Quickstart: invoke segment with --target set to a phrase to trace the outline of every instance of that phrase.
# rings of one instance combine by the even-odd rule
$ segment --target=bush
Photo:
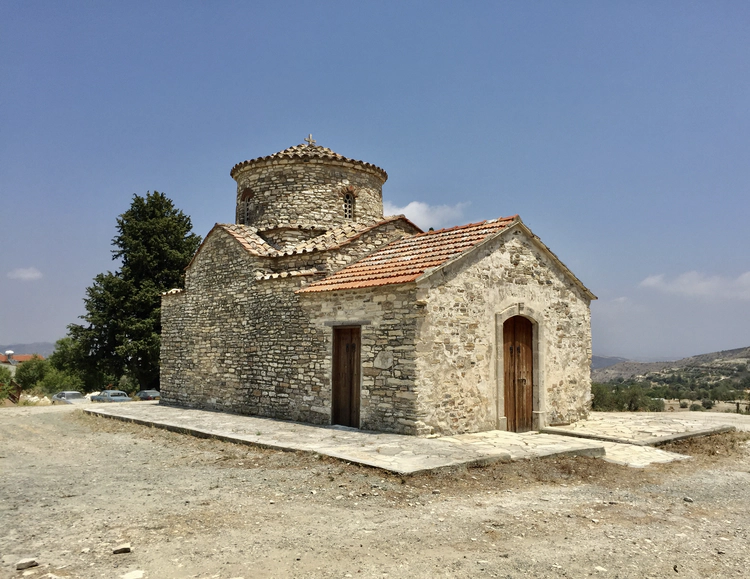
[[[3,366],[0,366],[0,399],[7,397],[7,392],[10,391],[12,378],[12,375],[9,369]]]
[[[35,386],[37,382],[42,381],[50,368],[49,363],[45,360],[35,355],[31,359],[19,365],[16,371],[15,380],[24,390],[29,390]]]
[[[650,398],[647,403],[647,408],[649,412],[663,412],[665,408],[665,403],[664,399],[660,398]]]
[[[630,411],[641,411],[650,410],[652,405],[652,399],[646,395],[643,389],[639,386],[633,386],[622,392],[625,410]]]
[[[634,384],[627,385],[619,384],[615,385],[592,383],[592,410],[597,411],[644,411],[657,412],[664,411],[665,406],[663,398],[652,398],[640,385]]]
[[[703,399],[701,403],[702,407],[708,410],[712,408],[714,405],[713,401],[710,399]]]
[[[690,405],[689,410],[692,411],[705,411],[704,407],[700,404],[696,403],[694,403]]]
[[[681,400],[679,404],[679,407],[682,408],[688,408],[689,406],[688,402],[685,400]]]
[[[621,410],[612,390],[607,385],[596,383],[592,383],[592,410],[597,411],[617,411]]]
[[[84,386],[83,380],[77,376],[67,372],[58,370],[54,367],[50,367],[42,379],[34,385],[34,388],[39,390],[46,395],[52,395],[60,391],[67,390],[82,391]]]

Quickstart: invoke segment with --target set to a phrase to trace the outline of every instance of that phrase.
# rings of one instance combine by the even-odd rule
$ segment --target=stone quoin
[[[382,189],[387,172],[372,164],[348,158],[317,145],[310,135],[301,145],[235,165],[230,173],[237,183],[235,223],[214,225],[186,270],[185,289],[166,292],[162,298],[161,403],[306,422],[416,435],[447,435],[499,429],[521,431],[569,423],[586,417],[590,406],[590,369],[591,356],[590,301],[596,298],[529,229],[517,215],[425,233],[403,216],[383,216]]]

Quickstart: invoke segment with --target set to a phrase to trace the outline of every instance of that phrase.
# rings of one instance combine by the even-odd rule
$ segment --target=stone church
[[[525,431],[585,418],[590,404],[590,303],[595,297],[516,215],[426,233],[403,216],[383,216],[382,190],[388,174],[373,164],[348,158],[315,144],[311,137],[304,143],[274,154],[239,163],[230,172],[237,185],[235,223],[214,225],[186,269],[185,289],[168,291],[162,297],[161,403],[298,421],[416,435],[444,435],[493,430]]]

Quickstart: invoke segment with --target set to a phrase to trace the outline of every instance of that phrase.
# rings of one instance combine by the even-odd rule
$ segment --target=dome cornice
[[[235,165],[229,173],[233,179],[242,171],[256,167],[305,163],[316,163],[347,167],[355,167],[380,177],[385,182],[388,176],[385,170],[373,164],[345,157],[325,147],[315,145],[313,140],[313,144],[303,143],[273,154],[244,161]]]

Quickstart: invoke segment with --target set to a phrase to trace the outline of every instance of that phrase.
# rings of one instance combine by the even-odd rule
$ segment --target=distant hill
[[[55,344],[48,342],[36,342],[38,343],[20,344],[0,345],[0,353],[4,354],[6,350],[11,350],[16,354],[38,354],[43,357],[47,357],[53,353],[55,348]]]
[[[741,348],[698,355],[674,361],[656,362],[638,362],[627,360],[608,366],[595,367],[592,363],[592,382],[609,382],[621,378],[625,380],[652,375],[656,377],[688,373],[692,375],[719,376],[727,376],[736,374],[740,366],[747,366],[750,362],[750,347]]]
[[[629,361],[627,359],[618,357],[612,357],[592,355],[592,362],[591,366],[592,370],[603,368],[610,367],[618,363]]]

